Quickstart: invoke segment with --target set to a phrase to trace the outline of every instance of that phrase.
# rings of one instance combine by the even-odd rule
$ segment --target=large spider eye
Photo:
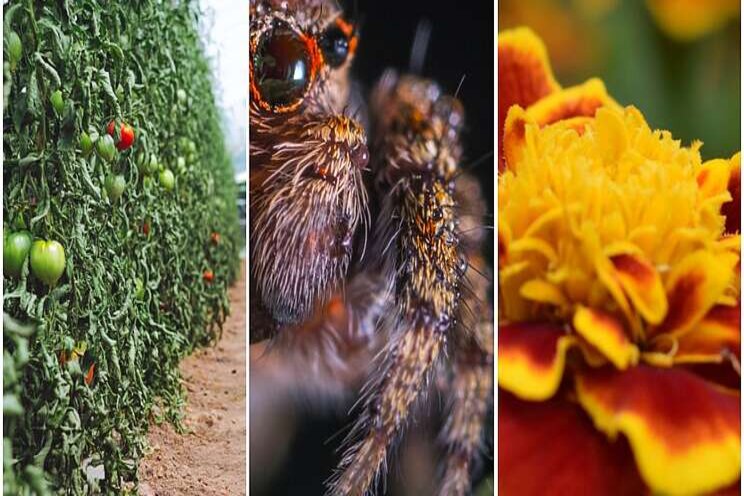
[[[306,39],[286,26],[280,24],[272,29],[259,43],[253,61],[253,74],[261,99],[272,107],[279,107],[290,106],[299,102],[304,95],[312,79],[312,74],[314,70],[313,62]]]
[[[337,18],[334,24],[324,32],[319,41],[319,45],[323,53],[324,59],[330,66],[335,68],[340,66],[346,61],[349,54],[354,52],[356,44],[356,37],[353,32],[353,26],[339,18]]]

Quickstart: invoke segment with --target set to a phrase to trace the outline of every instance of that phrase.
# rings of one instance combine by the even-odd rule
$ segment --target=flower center
[[[636,342],[643,342],[647,326],[660,324],[666,316],[673,269],[696,252],[718,253],[726,219],[720,214],[721,205],[731,199],[726,187],[729,171],[727,160],[701,162],[699,141],[685,148],[666,131],[652,131],[638,110],[630,107],[623,110],[601,108],[594,118],[577,123],[564,121],[541,128],[527,119],[519,125],[518,147],[507,158],[508,167],[499,178],[499,226],[500,320],[512,322],[542,320],[569,322],[579,306],[623,316]]]

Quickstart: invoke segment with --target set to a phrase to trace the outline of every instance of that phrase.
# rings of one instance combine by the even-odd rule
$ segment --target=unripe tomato
[[[85,157],[89,156],[93,149],[94,145],[93,141],[90,135],[86,132],[82,132],[80,138],[80,145],[82,152]]]
[[[126,123],[122,122],[119,129],[120,133],[120,138],[116,146],[118,150],[122,151],[128,149],[134,143],[135,137],[134,129]],[[115,137],[115,121],[110,121],[107,127],[107,131],[110,136]]]
[[[100,157],[109,162],[111,162],[115,159],[116,151],[113,138],[109,135],[103,135],[96,143],[96,149]]]
[[[63,246],[56,241],[50,241],[38,240],[33,242],[30,252],[30,263],[33,274],[39,279],[50,286],[55,285],[62,275],[65,268],[65,255]]]
[[[135,283],[135,298],[140,301],[144,299],[145,295],[145,290],[143,281],[139,278],[136,278]]]
[[[175,177],[170,169],[165,169],[160,173],[159,178],[160,183],[163,187],[163,188],[169,191],[173,189],[175,185]]]
[[[176,161],[177,165],[177,169],[181,174],[185,173],[186,169],[186,161],[184,157],[180,156],[179,156]]]
[[[61,90],[56,90],[50,95],[50,100],[55,111],[59,115],[63,114],[64,109],[64,101],[63,96]]]
[[[214,278],[214,274],[211,270],[207,269],[203,271],[203,280],[206,282],[210,283],[212,282]]]
[[[23,49],[22,42],[19,36],[15,31],[11,31],[8,36],[7,42],[8,48],[8,53],[11,69],[14,70],[16,65],[22,59]]]
[[[180,104],[181,103],[185,103],[187,98],[187,96],[186,92],[182,89],[178,89],[177,92],[177,98]]]
[[[126,182],[125,178],[121,175],[110,175],[106,177],[104,184],[109,198],[112,202],[117,201],[122,195],[126,187]]]
[[[5,274],[14,277],[20,276],[24,261],[30,251],[32,243],[32,235],[27,231],[18,231],[20,232],[10,233],[4,240],[3,264]]]
[[[148,170],[150,174],[155,174],[160,168],[160,166],[157,155],[153,154],[152,154],[149,161]]]

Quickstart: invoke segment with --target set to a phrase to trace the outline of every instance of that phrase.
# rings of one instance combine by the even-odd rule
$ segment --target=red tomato
[[[211,235],[211,242],[216,245],[219,244],[220,238],[220,237],[219,233],[215,232],[212,232]]]
[[[145,222],[142,227],[142,231],[145,236],[149,235],[150,231],[150,226],[148,222]]]
[[[95,363],[91,364],[84,378],[84,381],[86,385],[90,385],[92,383],[94,376],[95,367]]]
[[[126,123],[122,122],[120,128],[120,139],[116,145],[117,149],[121,151],[128,149],[134,143],[135,137],[134,129]],[[107,127],[107,131],[110,136],[115,137],[115,122],[111,121]]]
[[[208,269],[203,272],[203,277],[204,281],[208,282],[212,282],[214,278],[214,274],[213,273],[211,270]]]

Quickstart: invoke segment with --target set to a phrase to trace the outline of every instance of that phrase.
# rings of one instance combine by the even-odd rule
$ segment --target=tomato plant
[[[54,286],[63,274],[66,260],[63,246],[57,241],[51,241],[37,240],[33,242],[30,251],[30,262],[32,273],[41,281],[50,286]]]
[[[26,231],[19,231],[7,235],[4,240],[3,263],[4,274],[19,278],[25,260],[30,250],[32,243],[32,237],[30,233]]]
[[[4,332],[4,394],[7,404],[3,438],[9,461],[3,478],[5,494],[120,494],[135,476],[151,411],[157,401],[175,417],[182,401],[177,364],[186,353],[212,339],[227,312],[226,286],[237,274],[238,231],[233,170],[225,143],[198,28],[199,11],[196,1],[116,3],[87,0],[56,2],[9,0],[3,7],[5,41],[3,212],[10,233],[26,229],[39,239],[57,241],[64,249],[65,261],[30,241],[28,278],[6,276],[4,310],[6,316]],[[60,364],[59,356],[72,356],[76,343],[86,340],[88,350],[78,361],[74,375]],[[105,460],[104,478],[88,480],[84,460]],[[168,163],[178,195],[166,195],[159,176]],[[192,284],[203,272],[206,258],[219,284]],[[204,225],[222,235],[218,246],[205,245]],[[62,101],[56,109],[51,96],[58,90]],[[180,170],[178,156],[185,158],[186,174]]]

